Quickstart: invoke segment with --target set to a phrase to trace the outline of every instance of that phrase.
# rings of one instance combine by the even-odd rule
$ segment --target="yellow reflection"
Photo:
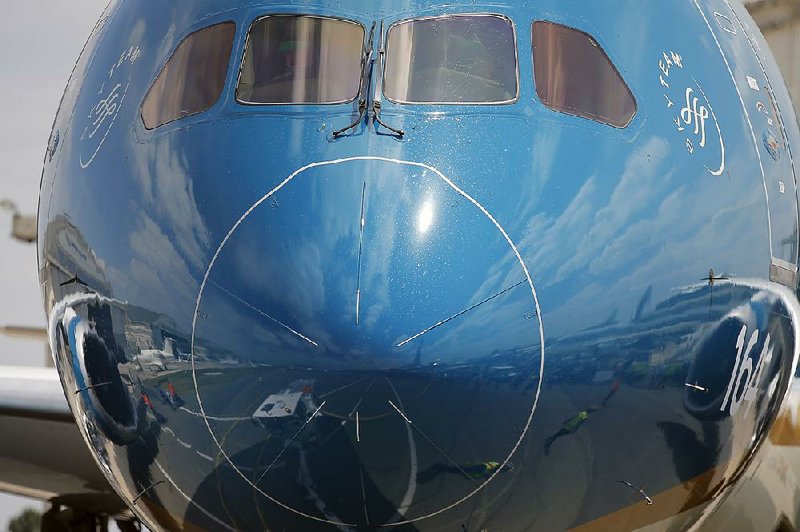
[[[424,234],[429,230],[433,223],[434,215],[434,207],[432,202],[428,201],[423,204],[418,214],[417,227],[419,232]]]

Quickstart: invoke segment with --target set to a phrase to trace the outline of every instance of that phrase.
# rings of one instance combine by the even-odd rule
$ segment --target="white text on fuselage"
[[[753,331],[745,347],[745,340],[747,332],[747,325],[743,325],[739,334],[736,345],[737,352],[734,366],[720,410],[724,411],[729,408],[731,417],[736,417],[743,403],[746,403],[745,408],[741,411],[741,415],[746,415],[756,398],[763,370],[769,366],[772,360],[774,350],[769,333],[767,333],[760,355],[755,362],[752,356],[753,349],[759,338],[759,330]]]
[[[672,120],[678,132],[684,135],[684,143],[688,153],[694,155],[699,151],[704,153],[708,143],[707,130],[707,123],[710,119],[718,134],[719,141],[720,159],[719,166],[716,168],[716,160],[712,166],[704,164],[705,168],[713,175],[718,176],[722,174],[725,168],[725,150],[723,136],[716,116],[706,94],[698,82],[693,78],[688,77],[688,72],[684,64],[684,58],[674,51],[664,51],[658,61],[660,86],[665,90],[663,95],[666,102],[667,109],[672,113]],[[683,75],[674,75],[678,71]]]

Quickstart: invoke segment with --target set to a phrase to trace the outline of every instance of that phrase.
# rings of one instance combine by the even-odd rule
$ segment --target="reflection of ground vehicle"
[[[314,380],[297,380],[289,384],[285,389],[270,395],[265,399],[252,415],[253,421],[266,428],[272,420],[286,420],[305,419],[315,411],[317,407],[314,402],[311,393],[313,389]]]

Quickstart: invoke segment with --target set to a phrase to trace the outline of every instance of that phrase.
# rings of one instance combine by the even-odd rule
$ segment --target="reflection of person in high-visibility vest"
[[[171,382],[167,381],[167,388],[169,396],[169,401],[173,408],[179,408],[185,404],[183,400],[178,395],[174,387]]]
[[[151,400],[148,395],[144,392],[140,395],[142,396],[142,400],[144,404],[152,413],[160,424],[167,420],[160,414],[156,411],[154,406]]]
[[[615,376],[610,387],[609,391],[605,397],[602,402],[602,406],[606,406],[608,402],[618,391],[621,385],[622,381],[621,377]]]
[[[602,402],[602,406],[605,407],[610,399],[618,392],[622,383],[623,383],[626,371],[630,365],[630,360],[624,363],[620,362],[615,367],[612,376],[612,383],[610,389]]]
[[[545,443],[545,455],[549,454],[553,442],[560,437],[577,432],[580,427],[589,417],[589,413],[597,409],[595,406],[588,409],[580,411],[575,415],[565,421],[559,431],[548,437]]]
[[[513,470],[513,463],[509,462],[504,465],[495,461],[489,461],[485,462],[465,464],[461,465],[437,463],[425,470],[417,473],[417,481],[421,483],[426,483],[434,480],[437,476],[448,473],[456,475],[472,480],[476,480],[487,479],[497,472],[500,471],[504,472]]]

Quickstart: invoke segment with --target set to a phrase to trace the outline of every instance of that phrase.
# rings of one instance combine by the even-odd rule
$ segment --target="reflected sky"
[[[386,162],[356,161],[317,168],[304,172],[256,208],[228,239],[212,268],[199,310],[208,317],[198,321],[196,336],[234,346],[253,357],[259,343],[271,335],[279,343],[285,341],[286,355],[301,364],[304,357],[292,355],[292,348],[311,356],[351,361],[373,359],[373,364],[407,364],[418,355],[418,346],[409,338],[425,333],[424,356],[429,360],[449,363],[539,343],[530,288],[519,284],[527,278],[516,259],[501,276],[494,273],[509,246],[492,222],[433,173]],[[502,278],[515,278],[515,283],[503,287]],[[359,324],[355,317],[357,303],[361,308]],[[360,232],[363,193],[363,237]],[[360,298],[355,297],[360,275]]]

